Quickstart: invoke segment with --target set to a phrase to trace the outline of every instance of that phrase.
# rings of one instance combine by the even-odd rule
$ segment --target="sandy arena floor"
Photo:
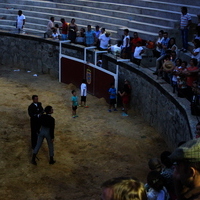
[[[29,73],[25,71],[14,71],[5,67],[1,66],[0,73],[0,85],[1,89],[0,96],[0,181],[0,200],[99,200],[100,188],[101,183],[110,178],[121,176],[134,176],[145,182],[148,171],[147,163],[150,158],[159,156],[162,151],[168,149],[164,141],[154,129],[146,124],[139,114],[131,110],[129,117],[121,117],[121,111],[107,113],[107,105],[103,99],[99,99],[90,95],[87,96],[89,108],[78,108],[77,112],[79,117],[75,119],[71,118],[71,89],[76,88],[72,85],[68,85],[60,83],[55,79],[47,75],[41,75],[34,77],[33,72]],[[53,106],[54,110],[53,116],[56,120],[55,141],[55,158],[56,162],[53,166],[48,164],[48,148],[45,140],[38,154],[39,161],[37,166],[31,165],[30,133],[29,118],[27,112],[27,108],[31,102],[31,95],[37,94],[44,107],[48,105]]]

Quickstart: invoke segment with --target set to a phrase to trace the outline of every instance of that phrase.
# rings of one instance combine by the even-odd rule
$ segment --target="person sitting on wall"
[[[49,37],[51,37],[54,29],[55,29],[54,22],[54,17],[50,17],[50,19],[47,25],[47,29],[45,33],[44,34],[44,38],[46,38],[46,36]]]

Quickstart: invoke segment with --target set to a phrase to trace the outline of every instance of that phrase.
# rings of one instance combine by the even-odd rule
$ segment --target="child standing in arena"
[[[74,96],[71,97],[72,105],[72,118],[75,118],[79,116],[75,114],[77,113],[76,112],[78,104],[78,97],[76,95],[76,91],[74,90],[72,90],[72,95]]]
[[[114,83],[111,83],[111,87],[108,91],[110,95],[110,102],[108,111],[111,112],[111,108],[113,107],[113,110],[116,111],[118,110],[115,108],[116,100],[116,96],[117,94],[115,86],[114,88]]]
[[[81,91],[81,101],[80,106],[83,107],[84,105],[85,108],[89,108],[88,107],[86,104],[87,89],[87,87],[86,80],[84,79],[82,80],[81,89],[80,87]]]

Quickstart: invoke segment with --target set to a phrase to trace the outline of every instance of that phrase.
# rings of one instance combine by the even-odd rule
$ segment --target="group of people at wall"
[[[54,17],[51,17],[49,23],[48,21],[47,30],[45,33],[45,37],[50,37],[54,39],[66,40],[70,40],[72,43],[76,43],[81,44],[87,46],[96,46],[100,49],[105,50],[107,50],[110,43],[110,33],[105,31],[105,28],[101,28],[97,25],[94,31],[91,26],[92,25],[87,25],[87,29],[85,31],[85,28],[80,28],[80,30],[79,30],[74,18],[72,19],[70,23],[67,23],[64,18],[61,18],[60,20],[62,24],[60,27],[58,24],[54,24]]]

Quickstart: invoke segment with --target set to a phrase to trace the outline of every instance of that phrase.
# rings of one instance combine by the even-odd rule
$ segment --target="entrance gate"
[[[110,83],[114,83],[117,90],[118,82],[118,64],[116,67],[116,73],[111,72],[107,70],[97,66],[96,64],[89,63],[87,63],[86,59],[87,49],[96,48],[94,47],[85,47],[84,52],[84,60],[79,59],[69,56],[62,54],[62,44],[68,42],[66,41],[61,41],[60,43],[59,64],[59,81],[67,84],[71,83],[74,84],[79,89],[83,78],[84,79],[86,79],[87,84],[88,92],[95,96],[99,98],[105,98],[108,103],[109,101],[109,97],[108,90],[110,87]],[[98,53],[102,53],[102,51],[95,51],[95,63],[96,63]]]

